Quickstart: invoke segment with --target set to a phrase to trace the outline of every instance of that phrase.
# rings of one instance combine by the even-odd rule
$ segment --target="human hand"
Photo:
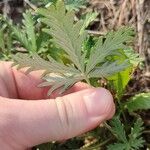
[[[26,75],[20,71],[10,67],[10,63],[6,62],[0,62],[0,143],[1,149],[6,150],[24,150],[33,146],[43,143],[51,141],[59,141],[68,139],[81,134],[90,130],[94,128],[104,121],[111,118],[114,115],[115,109],[112,96],[111,96],[110,92],[105,89],[101,88],[96,89],[90,87],[83,83],[79,83],[75,85],[62,96],[57,98],[57,92],[54,93],[49,99],[46,95],[48,88],[39,88],[35,87],[42,81],[39,78],[41,71],[36,71]]]

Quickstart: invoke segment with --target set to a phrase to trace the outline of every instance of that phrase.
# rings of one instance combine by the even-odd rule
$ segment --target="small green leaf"
[[[144,129],[143,124],[143,122],[141,118],[138,118],[134,124],[133,128],[131,128],[131,135],[130,133],[129,138],[130,148],[131,146],[134,150],[138,150],[138,149],[143,147],[144,140],[143,137],[141,137],[143,129]]]
[[[128,112],[131,112],[144,109],[150,109],[150,93],[141,93],[137,95],[136,95],[128,100],[128,102],[126,102],[125,107],[126,108],[130,111]]]
[[[82,27],[80,33],[84,32],[84,30],[88,27],[91,22],[95,20],[98,15],[98,13],[96,12],[89,12],[91,13],[87,13]]]
[[[127,142],[127,140],[125,132],[124,126],[119,119],[120,118],[114,118],[111,122],[112,129],[113,133],[117,136],[117,138],[119,141],[125,143],[123,142]]]
[[[144,140],[143,139],[141,135],[142,135],[143,127],[143,122],[141,118],[140,120],[140,118],[135,121],[137,122],[135,122],[133,127],[131,128],[131,132],[128,136],[129,138],[126,137],[126,133],[124,127],[124,126],[118,118],[114,118],[116,119],[113,119],[112,125],[112,129],[111,129],[114,134],[116,135],[118,142],[117,142],[113,144],[111,144],[108,146],[108,150],[138,150],[143,147]]]
[[[107,150],[128,150],[126,149],[127,145],[123,143],[116,143],[109,145],[107,148]]]
[[[68,12],[66,13],[64,4],[62,1],[58,1],[58,2],[56,5],[56,7],[52,5],[47,9],[38,9],[38,13],[45,17],[40,19],[43,23],[51,27],[51,30],[50,28],[48,32],[47,30],[45,31],[53,37],[53,42],[65,51],[68,55],[68,59],[70,59],[83,73],[84,69],[83,56],[81,52],[82,48],[82,45],[86,38],[86,32],[85,32],[80,35],[80,31],[82,27],[83,22],[81,21],[78,22],[74,24],[74,13],[72,12]]]
[[[88,2],[85,0],[65,0],[66,8],[68,10],[74,10],[78,11],[80,7],[81,8],[86,6],[84,5]]]
[[[35,22],[32,17],[31,13],[28,11],[27,12],[23,14],[24,20],[23,21],[23,25],[24,23],[26,33],[28,38],[29,43],[30,41],[31,47],[30,51],[31,51],[35,52],[37,49],[36,41],[35,26],[34,27]]]
[[[115,90],[117,94],[117,98],[120,100],[123,94],[126,87],[132,76],[132,74],[139,63],[141,59],[140,59],[138,54],[136,52],[135,53],[133,49],[129,48],[130,49],[120,50],[120,54],[115,56],[113,56],[113,59],[117,61],[117,60],[121,63],[128,59],[129,63],[128,67],[125,68],[125,70],[121,71],[118,73],[108,78],[107,78],[110,82],[110,87],[111,85],[114,90]]]
[[[132,29],[130,28],[125,27],[118,30],[119,31],[110,32],[105,36],[105,40],[104,38],[99,38],[99,39],[96,44],[92,51],[91,52],[91,56],[90,54],[89,60],[87,64],[86,71],[88,73],[93,70],[94,67],[99,63],[101,63],[105,61],[106,57],[119,50],[120,49],[124,49],[128,46],[125,45],[125,43],[132,40],[133,38],[133,33],[134,33]]]

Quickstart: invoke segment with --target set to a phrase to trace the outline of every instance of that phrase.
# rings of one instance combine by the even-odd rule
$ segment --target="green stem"
[[[105,122],[104,121],[104,125],[112,134],[113,136],[114,134],[114,138],[115,136],[118,140],[118,137],[116,136],[111,128],[111,126],[110,126]]]
[[[117,101],[121,110],[122,115],[125,122],[127,122],[126,116],[124,112],[124,109],[122,103],[121,103],[119,98],[117,98]]]
[[[85,77],[85,81],[91,86],[91,84],[89,78]]]

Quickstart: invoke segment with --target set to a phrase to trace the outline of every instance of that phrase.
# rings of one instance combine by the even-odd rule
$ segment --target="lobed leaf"
[[[106,35],[105,39],[101,37],[99,39],[96,43],[87,59],[87,50],[84,50],[85,46],[84,45],[87,39],[87,32],[83,30],[87,25],[93,18],[89,17],[85,22],[82,21],[74,22],[74,13],[66,10],[63,1],[58,1],[55,5],[51,5],[47,8],[41,8],[37,10],[41,16],[40,21],[44,23],[46,26],[45,32],[51,35],[53,43],[59,47],[59,48],[64,50],[65,57],[70,65],[64,65],[64,60],[58,62],[50,56],[48,62],[42,59],[36,54],[33,53],[33,59],[22,54],[13,57],[17,65],[19,63],[19,68],[24,67],[28,67],[27,73],[34,70],[45,70],[44,74],[49,76],[46,79],[46,83],[42,86],[51,86],[49,93],[53,92],[55,90],[60,89],[60,91],[64,91],[75,83],[79,81],[86,80],[89,84],[89,79],[95,78],[99,78],[103,77],[104,78],[121,71],[125,69],[128,65],[126,61],[120,62],[114,61],[107,59],[106,61],[106,57],[111,57],[118,53],[118,49],[126,46],[126,42],[132,39],[132,35],[133,31],[128,28],[123,28],[115,32],[111,32]],[[22,38],[20,34],[16,31],[19,36],[20,40],[24,40],[24,44],[30,50],[33,45],[33,50],[35,50],[35,47],[39,49],[39,45],[35,46],[35,36],[37,36],[33,33],[33,22],[29,16],[25,16],[25,20],[27,20],[30,22],[29,25],[25,25],[28,31],[24,33]],[[48,74],[50,73],[54,73],[60,77],[54,77]],[[27,44],[29,36],[29,39],[33,38],[33,41],[29,44]],[[39,42],[42,39],[37,38]],[[53,80],[53,82],[50,82],[49,79]],[[32,26],[30,30],[29,29],[30,25]],[[29,31],[33,34],[30,35]],[[38,37],[42,37],[39,34]]]
[[[74,13],[72,12],[66,12],[64,4],[62,1],[59,1],[56,5],[56,7],[52,5],[47,9],[38,9],[38,13],[45,17],[46,18],[41,18],[40,21],[51,27],[47,33],[49,33],[53,38],[53,42],[60,47],[68,54],[68,58],[77,66],[80,71],[84,72],[84,64],[82,60],[83,60],[83,56],[81,52],[83,43],[86,38],[86,34],[84,31],[84,33],[80,35],[80,31],[82,27],[83,22],[81,21],[80,21],[75,24],[74,23]]]
[[[28,38],[28,40],[31,44],[31,49],[30,50],[34,52],[37,50],[36,37],[34,23],[35,25],[35,22],[32,18],[32,16],[30,12],[28,10],[27,12],[23,14],[24,19],[23,22],[24,25],[26,29],[26,33]]]
[[[49,57],[49,61],[46,61],[38,56],[37,54],[33,54],[32,57],[34,58],[29,58],[27,55],[18,53],[17,55],[13,56],[13,58],[15,61],[14,65],[20,64],[18,66],[18,68],[28,67],[27,71],[25,72],[28,73],[35,70],[45,70],[45,73],[44,74],[52,73],[67,74],[65,73],[78,74],[79,72],[79,71],[71,66],[66,66],[61,63],[56,62],[52,57]]]
[[[112,130],[116,136],[117,136],[118,140],[124,143],[125,142],[127,142],[127,140],[125,132],[124,126],[119,119],[120,118],[115,118],[111,121],[112,129]]]
[[[150,93],[142,93],[135,95],[135,96],[130,98],[128,101],[128,102],[125,103],[125,108],[127,108],[129,112],[131,112],[143,109],[150,109]]]
[[[38,86],[41,87],[48,86],[52,86],[51,87],[48,92],[48,96],[50,96],[52,93],[53,92],[58,89],[59,89],[59,94],[61,94],[65,92],[66,90],[77,82],[78,82],[84,79],[84,77],[80,76],[70,76],[64,77],[66,76],[59,76],[55,75],[53,76],[50,75],[46,76],[42,79],[46,81],[42,83]]]
[[[108,146],[108,150],[138,150],[143,147],[144,140],[143,139],[141,135],[142,135],[143,126],[143,122],[140,118],[136,120],[136,122],[134,124],[133,128],[131,128],[131,132],[128,136],[129,138],[127,139],[124,127],[124,124],[123,126],[121,122],[118,118],[114,118],[116,119],[113,119],[111,123],[112,125],[112,131],[116,136],[118,140],[118,142],[110,145]]]
[[[133,30],[130,28],[122,28],[117,31],[113,32],[113,31],[108,33],[105,38],[106,39],[101,38],[98,40],[91,53],[89,60],[87,64],[86,71],[88,73],[93,70],[94,67],[98,64],[104,62],[105,58],[113,53],[113,52],[118,50],[119,49],[124,49],[126,47],[125,43],[129,41],[133,38]]]
[[[117,61],[112,63],[108,62],[104,63],[103,65],[99,67],[95,67],[95,69],[93,69],[93,71],[89,73],[89,77],[91,78],[95,78],[104,77],[102,78],[106,77],[104,78],[111,76],[111,75],[121,71],[126,68],[127,68],[128,64],[127,62],[121,63],[123,64],[118,64],[118,63]]]

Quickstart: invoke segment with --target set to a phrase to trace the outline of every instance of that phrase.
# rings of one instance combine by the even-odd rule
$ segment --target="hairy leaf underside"
[[[66,11],[63,1],[58,1],[55,6],[51,5],[47,8],[41,8],[36,11],[41,15],[39,21],[47,26],[42,30],[51,36],[54,44],[59,48],[63,49],[66,56],[70,63],[66,64],[58,62],[53,58],[49,56],[47,61],[41,58],[35,53],[32,54],[32,57],[20,53],[14,56],[13,57],[15,62],[14,65],[18,65],[19,68],[28,67],[27,72],[28,73],[35,70],[44,70],[43,78],[44,82],[39,86],[50,86],[50,91],[49,89],[48,96],[55,90],[59,89],[61,93],[73,85],[77,82],[82,81],[86,81],[90,84],[90,79],[95,78],[99,79],[100,78],[105,78],[121,71],[125,69],[129,64],[127,60],[121,63],[117,61],[112,61],[110,58],[115,55],[118,55],[120,49],[127,49],[127,43],[131,41],[134,33],[132,29],[127,27],[123,27],[117,31],[113,31],[109,32],[106,36],[99,38],[94,45],[91,50],[88,59],[84,45],[87,39],[88,35],[85,29],[85,22],[80,20],[76,22],[74,20],[74,11]],[[33,38],[32,43],[34,49],[36,49],[34,35]],[[31,30],[31,35],[33,30]]]

